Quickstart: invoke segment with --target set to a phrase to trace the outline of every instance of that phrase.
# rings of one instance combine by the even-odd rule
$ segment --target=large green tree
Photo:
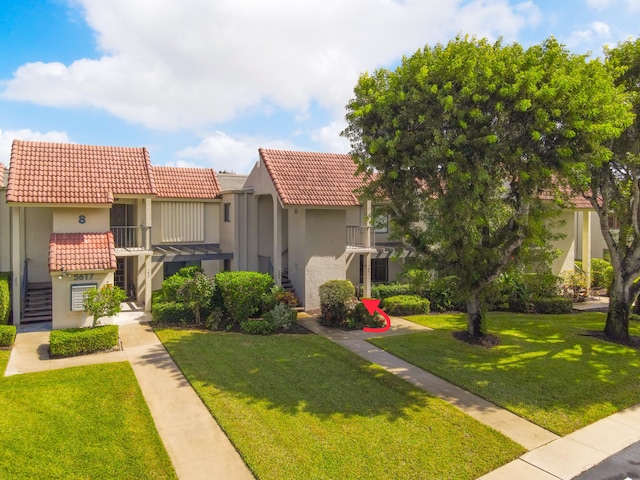
[[[530,252],[547,247],[550,234],[544,225],[562,197],[563,178],[584,175],[587,160],[598,163],[609,159],[610,152],[602,143],[619,134],[626,114],[608,70],[599,62],[572,54],[553,39],[525,50],[522,46],[465,37],[452,40],[446,45],[428,46],[405,59],[395,71],[383,69],[361,76],[355,88],[355,97],[347,106],[347,127],[343,133],[350,141],[354,159],[371,180],[363,193],[388,199],[395,230],[414,248],[418,259],[438,273],[458,276],[460,291],[466,298],[469,334],[476,337],[484,334],[483,302],[491,282]]]
[[[604,331],[606,335],[616,340],[627,341],[629,337],[629,315],[632,303],[640,292],[640,284],[637,280],[640,274],[640,39],[620,43],[617,47],[606,51],[607,65],[614,74],[616,84],[627,92],[627,102],[632,105],[636,115],[634,120],[619,138],[615,139],[610,145],[613,155],[605,162],[591,164],[588,180],[578,187],[584,191],[598,215],[602,232],[611,256],[611,261],[614,271],[613,282],[610,288],[610,304]]]

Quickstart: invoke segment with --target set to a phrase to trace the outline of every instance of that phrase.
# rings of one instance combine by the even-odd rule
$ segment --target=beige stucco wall
[[[257,206],[258,236],[257,255],[260,256],[272,258],[274,250],[273,243],[274,216],[273,211],[273,198],[269,195],[262,195],[256,198]]]
[[[304,305],[305,299],[305,275],[306,253],[306,211],[304,207],[289,207],[288,216],[288,271],[289,279],[301,301]]]
[[[97,233],[109,231],[110,225],[109,208],[90,208],[53,208],[53,233]],[[37,210],[33,208],[29,210]]]
[[[24,228],[25,256],[29,261],[29,282],[49,282],[50,280],[48,260],[50,235],[53,230],[53,212],[52,208],[44,207],[35,207],[31,208],[25,208]]]
[[[565,238],[556,241],[552,244],[554,248],[558,250],[560,254],[552,263],[552,273],[558,275],[565,271],[573,271],[575,263],[575,242],[576,216],[574,211],[563,211],[557,219],[564,220],[565,224],[558,230],[565,234]]]
[[[346,210],[306,209],[306,230],[304,238],[306,239],[305,289],[304,296],[306,309],[316,309],[320,307],[319,294],[319,286],[330,279],[346,279],[346,250],[344,233],[346,228]]]
[[[86,316],[85,311],[71,311],[71,285],[77,285],[96,284],[98,288],[108,283],[113,284],[114,277],[113,272],[74,272],[60,279],[57,274],[49,275],[52,282],[53,297],[52,295],[53,306],[52,310],[53,316],[52,328],[57,329],[91,326],[93,320],[91,316]],[[112,319],[102,318],[99,323],[104,324],[111,323]]]

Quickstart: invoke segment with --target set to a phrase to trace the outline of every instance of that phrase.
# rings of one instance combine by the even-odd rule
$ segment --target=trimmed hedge
[[[573,308],[573,300],[562,297],[553,297],[551,298],[545,298],[534,300],[533,304],[536,313],[543,314],[555,314],[570,313]]]
[[[261,319],[250,319],[240,322],[240,327],[243,333],[251,334],[256,335],[269,335],[275,331],[275,325],[271,322],[267,320]]]
[[[376,299],[383,300],[389,297],[401,295],[412,295],[417,293],[412,285],[408,284],[398,283],[393,283],[389,284],[381,284],[375,285],[371,287],[371,296]]]
[[[180,324],[195,323],[195,317],[193,309],[188,304],[180,302],[162,302],[158,303],[154,303],[152,309],[152,317],[155,322],[166,324]]]
[[[386,298],[383,303],[384,310],[391,315],[409,315],[428,314],[430,310],[430,301],[421,297],[416,295],[400,295]]]
[[[90,328],[74,328],[58,330],[53,330],[50,334],[50,352],[52,357],[62,357],[75,356],[81,354],[110,349],[118,345],[118,325],[106,325]]]
[[[16,334],[16,327],[12,325],[0,325],[0,347],[10,347],[14,342]]]
[[[0,325],[8,324],[10,309],[10,296],[11,272],[0,272]]]

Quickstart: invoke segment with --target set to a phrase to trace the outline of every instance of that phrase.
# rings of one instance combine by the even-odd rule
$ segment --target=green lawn
[[[411,321],[436,329],[436,331],[374,339],[370,341],[393,354],[481,396],[557,434],[564,435],[627,407],[640,403],[640,351],[581,334],[588,330],[602,331],[606,314],[592,313],[557,315],[539,315],[500,313],[490,313],[488,317],[488,331],[501,339],[501,345],[490,349],[469,345],[452,337],[452,332],[466,328],[466,314],[446,314],[409,317]],[[631,333],[640,336],[640,325],[632,322]]]
[[[132,370],[128,363],[114,363],[18,375],[0,378],[0,443],[2,451],[0,458],[0,479],[177,479],[169,458],[161,442]],[[0,370],[4,374],[9,352],[0,350]]]
[[[524,449],[498,433],[479,423],[444,402],[429,395],[324,338],[313,335],[296,335],[252,336],[232,333],[161,329],[156,332],[191,383],[259,479],[378,479],[382,478],[421,479],[430,478],[473,479],[519,456]]]

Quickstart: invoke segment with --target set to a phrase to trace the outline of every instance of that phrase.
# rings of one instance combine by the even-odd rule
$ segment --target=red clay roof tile
[[[213,169],[199,168],[163,167],[153,167],[154,177],[158,196],[165,198],[206,199],[211,199],[220,195],[220,185],[216,173]]]
[[[49,272],[56,272],[116,270],[116,258],[113,234],[109,232],[103,233],[54,233],[50,234],[49,253]]]
[[[353,191],[362,186],[363,176],[355,176],[356,166],[349,155],[343,154],[304,152],[264,149],[260,148],[259,152],[261,160],[267,169],[283,204],[288,205],[339,206],[356,206],[361,204]]]
[[[110,147],[13,140],[7,190],[7,201],[21,203],[61,203],[112,204],[114,195],[157,195],[149,156],[146,148]]]

